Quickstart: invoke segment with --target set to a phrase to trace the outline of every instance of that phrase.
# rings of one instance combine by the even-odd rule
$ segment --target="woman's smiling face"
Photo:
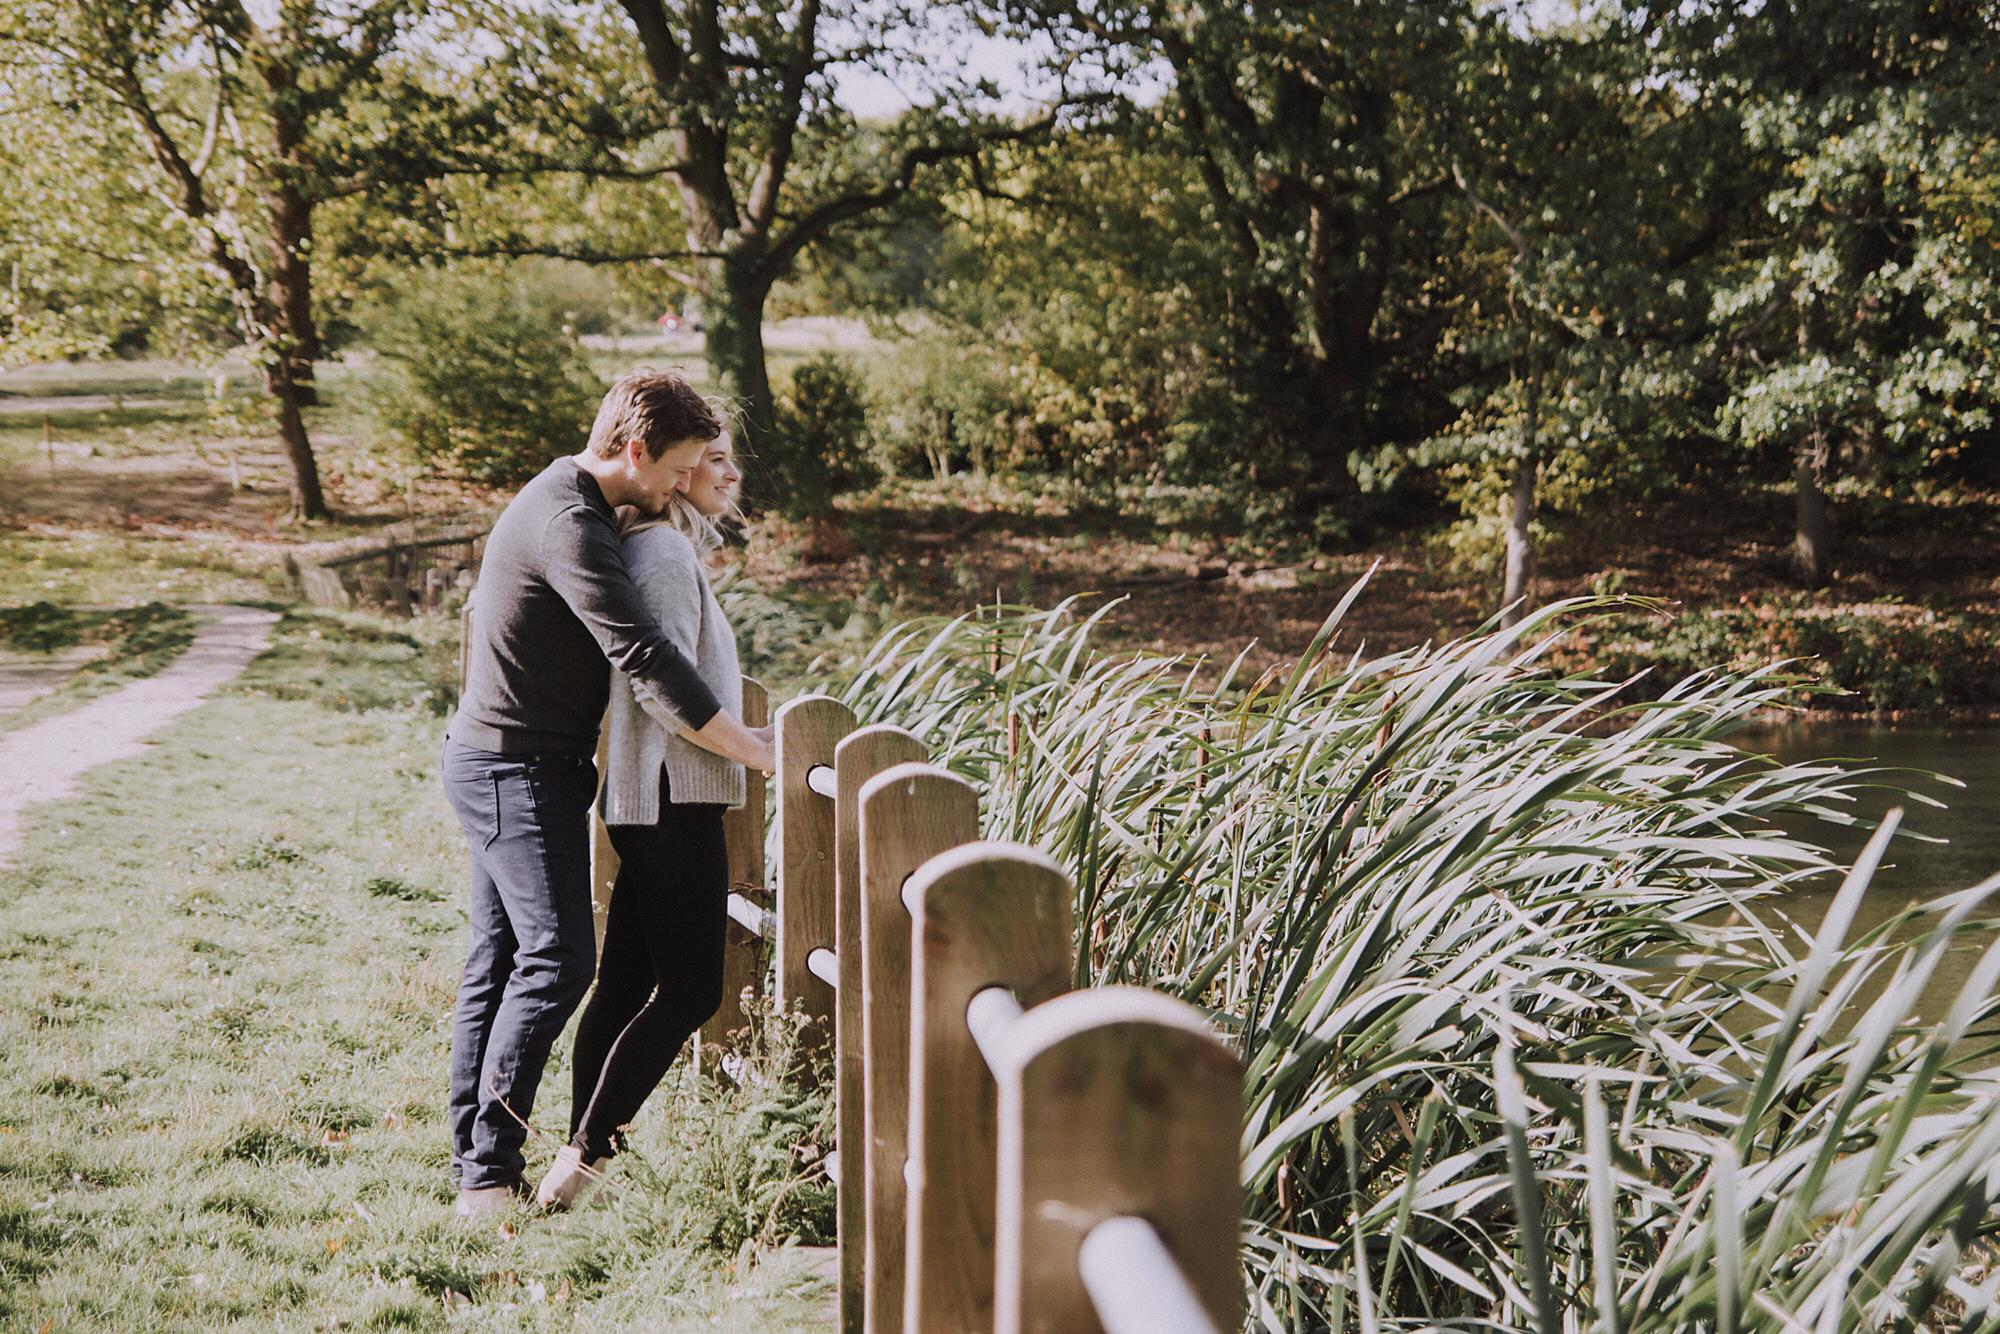
[[[684,488],[684,496],[696,510],[706,517],[716,518],[729,513],[736,507],[741,477],[734,460],[732,439],[727,431],[705,446]]]

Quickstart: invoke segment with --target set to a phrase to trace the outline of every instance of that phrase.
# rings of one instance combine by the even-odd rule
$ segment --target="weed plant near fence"
[[[1235,1036],[1248,1066],[1241,1156],[1247,1215],[1242,1258],[1260,1328],[1728,1329],[1934,1327],[2000,1328],[1985,1271],[2000,1148],[2000,1078],[1992,1074],[2000,945],[1989,949],[1946,1014],[1925,1022],[1910,1013],[1931,963],[1978,926],[2000,878],[1926,905],[1858,940],[1845,933],[1895,824],[1880,831],[1816,935],[1784,919],[1786,890],[1832,868],[1820,850],[1771,828],[1772,816],[1808,812],[1838,823],[1867,773],[1745,757],[1724,739],[1749,716],[1782,704],[1795,683],[1776,669],[1690,676],[1654,699],[1627,702],[1617,683],[1544,671],[1548,645],[1613,604],[1580,600],[1547,608],[1513,629],[1371,658],[1337,638],[1355,588],[1290,675],[1202,688],[1188,662],[1092,653],[1093,616],[1005,609],[891,631],[854,670],[842,694],[862,722],[895,721],[984,791],[985,834],[1050,849],[1076,877],[1077,986],[1129,980],[1179,993]]]

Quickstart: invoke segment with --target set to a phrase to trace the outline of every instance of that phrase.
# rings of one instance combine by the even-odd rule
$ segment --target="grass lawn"
[[[449,1009],[463,946],[463,847],[434,775],[450,627],[295,611],[280,626],[276,645],[238,685],[172,726],[145,759],[100,770],[76,800],[34,812],[0,894],[0,1325],[12,1330],[205,1330],[221,1328],[790,1329],[813,1327],[826,1306],[822,1282],[798,1251],[759,1249],[824,1224],[825,1189],[803,1183],[792,1147],[813,1134],[824,1100],[718,1088],[681,1067],[640,1122],[615,1203],[562,1218],[517,1217],[472,1231],[452,1221],[442,1109]],[[560,1128],[569,1102],[565,1039],[546,1079],[537,1124]],[[533,1167],[555,1151],[545,1135],[530,1147]]]

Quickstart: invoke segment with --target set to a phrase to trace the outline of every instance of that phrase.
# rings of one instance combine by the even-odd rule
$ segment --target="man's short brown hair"
[[[677,372],[642,369],[623,376],[606,392],[587,443],[591,453],[602,458],[615,458],[631,438],[643,439],[649,458],[657,459],[670,447],[690,440],[711,441],[723,431],[722,423],[709,403]]]

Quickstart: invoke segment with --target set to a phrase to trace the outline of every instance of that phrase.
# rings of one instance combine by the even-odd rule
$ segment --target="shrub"
[[[561,455],[573,452],[583,445],[604,389],[563,323],[562,312],[541,288],[519,279],[457,272],[423,275],[406,284],[369,319],[369,329],[386,371],[374,394],[376,419],[427,468],[464,479],[500,484],[522,481]]]
[[[1995,649],[1995,626],[1984,618],[1897,606],[1839,610],[1769,603],[1689,611],[1665,623],[1656,618],[1620,618],[1583,632],[1563,649],[1565,660],[1620,678],[1650,673],[1635,689],[1641,694],[1656,694],[1693,673],[1720,667],[1743,669],[1777,659],[1799,660],[1802,671],[1835,694],[1820,701],[1821,707],[1888,712],[1925,711],[1987,705],[2000,696],[2000,655]]]
[[[927,476],[938,479],[968,469],[981,474],[1014,461],[1012,446],[1027,412],[1006,375],[1000,372],[998,354],[956,344],[944,338],[927,337],[908,344],[877,376],[880,399],[877,453],[886,471],[901,476]]]
[[[873,483],[880,474],[869,449],[867,398],[862,378],[849,362],[830,352],[811,357],[794,370],[790,391],[778,403],[776,432],[784,444],[787,459],[817,459],[824,469],[827,487],[835,494],[860,489]]]

